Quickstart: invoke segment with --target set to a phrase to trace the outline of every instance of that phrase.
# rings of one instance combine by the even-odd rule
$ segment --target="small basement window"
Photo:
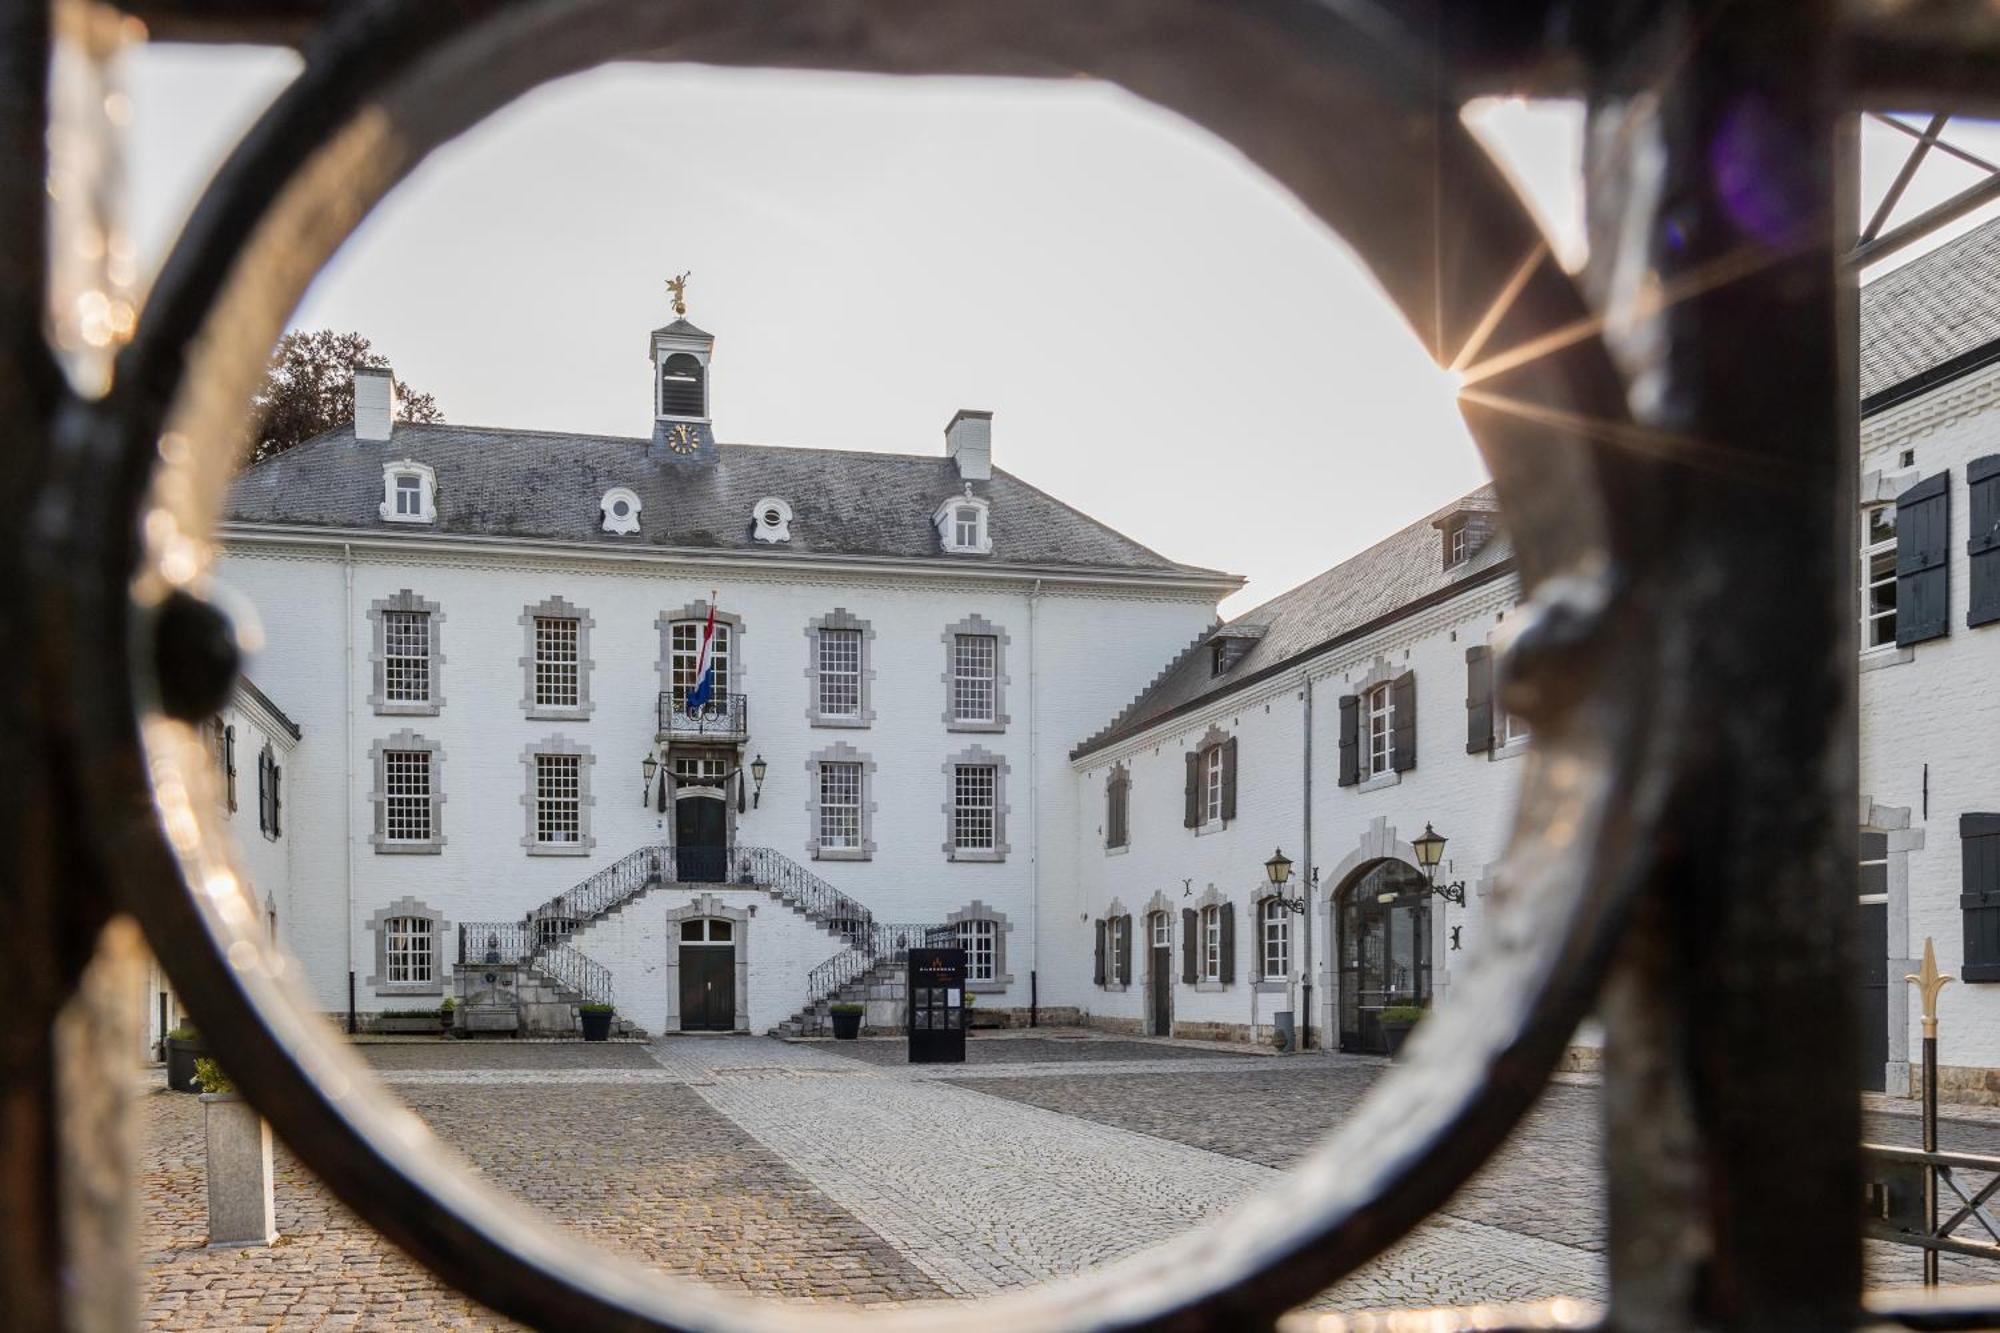
[[[379,511],[382,518],[391,522],[428,524],[435,522],[435,473],[426,465],[406,459],[385,465],[383,477],[384,493]]]

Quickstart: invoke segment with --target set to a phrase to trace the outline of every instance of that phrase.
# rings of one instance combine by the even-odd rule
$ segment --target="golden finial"
[[[1943,986],[1955,979],[1938,971],[1932,939],[1927,936],[1922,967],[1919,973],[1906,975],[1905,981],[1919,987],[1923,1008],[1922,1017],[1925,1037],[1933,1039],[1937,1036],[1937,997]]]
[[[674,313],[680,317],[685,317],[687,310],[685,302],[685,287],[691,272],[684,271],[679,274],[666,280],[666,285],[672,295]]]

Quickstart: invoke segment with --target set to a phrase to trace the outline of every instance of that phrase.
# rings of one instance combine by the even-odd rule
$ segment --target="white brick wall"
[[[515,918],[637,846],[671,837],[670,819],[640,805],[640,763],[655,736],[660,644],[655,619],[719,590],[719,608],[742,617],[730,689],[748,694],[750,733],[744,759],[761,754],[770,766],[760,805],[737,818],[736,843],[771,847],[808,866],[888,922],[936,921],[978,898],[1008,915],[1013,987],[991,1006],[1026,1006],[1036,958],[1035,875],[1068,867],[1073,803],[1067,749],[1101,724],[1215,615],[1200,593],[1138,595],[1126,590],[905,574],[869,580],[812,582],[656,563],[615,564],[525,551],[441,557],[411,548],[355,550],[350,604],[341,547],[231,539],[220,575],[250,596],[265,621],[268,646],[250,670],[307,732],[289,770],[297,889],[284,929],[327,1009],[344,1010],[349,966],[363,983],[373,971],[373,941],[363,924],[388,901],[409,896],[444,914],[445,923]],[[433,856],[379,856],[372,847],[370,745],[405,727],[441,745],[443,853]],[[438,716],[378,717],[367,700],[372,690],[370,604],[406,588],[442,608]],[[522,713],[523,607],[559,595],[591,615],[592,713],[586,721],[530,722]],[[529,857],[522,847],[523,747],[556,733],[592,750],[590,857]],[[866,729],[809,727],[806,624],[838,606],[871,622],[874,725]],[[807,756],[842,741],[875,761],[872,862],[808,860]],[[1000,864],[950,863],[943,856],[946,757],[975,742],[1006,758],[1009,856]],[[977,613],[1007,633],[1006,731],[965,735],[945,730],[944,628]],[[383,1007],[362,985],[360,1008]]]
[[[1920,1050],[1918,1010],[1901,978],[1916,968],[1926,936],[1934,939],[1941,969],[1958,976],[1963,958],[1959,816],[1965,812],[2000,812],[2000,625],[1966,627],[1969,587],[1967,462],[2000,451],[2000,366],[1944,384],[1919,398],[1873,415],[1864,422],[1861,472],[1919,478],[1950,471],[1950,609],[1948,637],[1863,655],[1860,677],[1860,796],[1886,811],[1907,811],[1908,831],[1893,834],[1888,948],[1891,1081],[1895,1085],[1899,1062]],[[1940,1001],[1940,1061],[1951,1066],[2000,1067],[2000,984],[1960,983],[1947,987]],[[1899,884],[1894,852],[1907,846],[1907,885]],[[1913,464],[1901,464],[1903,451],[1914,450]]]

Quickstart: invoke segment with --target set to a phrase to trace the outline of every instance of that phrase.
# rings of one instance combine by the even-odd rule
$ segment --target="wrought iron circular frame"
[[[301,1160],[363,1218],[446,1280],[504,1314],[541,1326],[751,1330],[853,1324],[859,1314],[765,1305],[647,1270],[560,1234],[456,1164],[327,1027],[247,906],[203,788],[208,780],[193,730],[160,714],[153,663],[157,610],[175,588],[203,589],[211,536],[251,388],[305,285],[374,206],[431,151],[530,89],[615,59],[896,73],[1098,78],[1185,117],[1236,146],[1350,245],[1442,361],[1504,292],[1510,314],[1477,336],[1496,346],[1584,319],[1588,309],[1503,178],[1464,129],[1426,54],[1372,6],[1335,0],[1013,0],[389,0],[348,8],[315,39],[303,71],[236,149],[180,235],[105,400],[69,403],[59,424],[57,489],[76,521],[42,552],[75,662],[65,702],[98,863],[121,907],[134,913],[220,1059]],[[1642,539],[1643,478],[1599,438],[1466,401],[1463,410],[1492,470],[1511,530],[1528,613],[1507,667],[1508,704],[1536,726],[1516,827],[1479,955],[1393,1076],[1290,1174],[1224,1220],[1093,1274],[968,1306],[870,1315],[870,1326],[1045,1329],[1228,1326],[1273,1319],[1384,1250],[1437,1207],[1495,1151],[1538,1094],[1594,996],[1647,859],[1677,707],[1669,615],[1639,612],[1620,543]],[[1585,337],[1489,380],[1483,389],[1580,419],[1623,420],[1623,391],[1600,342]]]

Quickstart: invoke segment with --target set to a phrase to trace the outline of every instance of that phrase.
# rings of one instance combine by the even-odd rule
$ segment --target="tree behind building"
[[[372,351],[371,341],[358,333],[323,330],[289,332],[274,348],[263,383],[252,399],[252,447],[248,462],[259,463],[319,434],[354,420],[353,371],[358,367],[388,367],[388,359]],[[432,394],[413,391],[399,379],[395,382],[398,421],[433,423],[445,420]]]

